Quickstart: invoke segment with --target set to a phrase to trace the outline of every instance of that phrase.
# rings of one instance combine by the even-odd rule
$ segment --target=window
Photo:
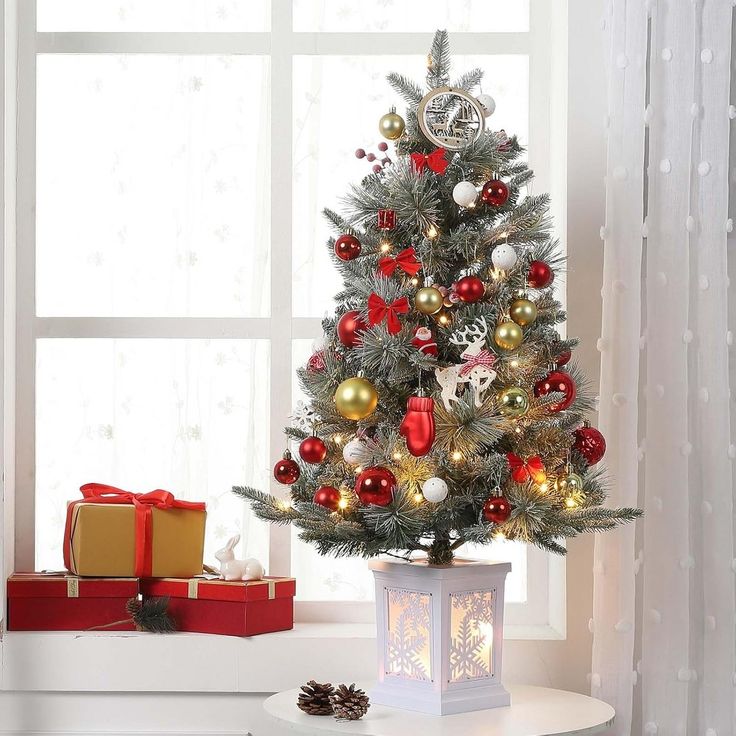
[[[375,123],[391,102],[402,105],[382,78],[393,69],[421,78],[433,28],[448,27],[458,68],[481,66],[487,71],[484,89],[498,100],[493,125],[516,133],[527,143],[539,190],[551,188],[549,11],[544,0],[509,3],[498,0],[428,0],[418,15],[414,2],[375,0],[359,4],[338,0],[36,0],[19,6],[16,423],[16,569],[58,568],[66,502],[82,483],[98,480],[134,490],[162,487],[209,505],[206,559],[233,533],[243,531],[245,554],[259,557],[271,573],[298,576],[298,618],[363,620],[371,615],[372,583],[363,561],[321,559],[287,529],[267,527],[229,492],[234,482],[269,487],[271,466],[285,445],[282,430],[298,397],[293,373],[306,359],[339,284],[323,245],[328,233],[319,214],[367,171],[352,152],[379,142]],[[554,590],[564,597],[564,565],[536,551],[503,543],[481,553],[512,560],[515,569],[508,583],[509,625],[549,625]]]

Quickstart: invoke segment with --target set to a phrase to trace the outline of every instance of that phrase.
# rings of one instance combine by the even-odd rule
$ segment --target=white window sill
[[[160,635],[132,632],[6,632],[0,644],[0,690],[8,691],[111,692],[274,692],[293,687],[297,683],[321,676],[334,681],[370,680],[375,677],[376,647],[374,624],[300,623],[292,630],[248,638],[186,633]],[[549,627],[520,627],[508,626],[505,639],[563,639],[560,633]]]
[[[375,626],[368,624],[297,624],[293,630],[248,638],[186,633],[159,635],[131,632],[6,632],[0,646],[2,665],[0,690],[11,691],[223,692],[276,692],[326,673],[337,681],[369,679],[375,676]]]

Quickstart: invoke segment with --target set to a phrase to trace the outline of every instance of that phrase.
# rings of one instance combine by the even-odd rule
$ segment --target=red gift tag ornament
[[[390,209],[379,209],[377,215],[377,220],[378,228],[382,230],[391,230],[395,228],[396,224],[396,214],[394,210]]]

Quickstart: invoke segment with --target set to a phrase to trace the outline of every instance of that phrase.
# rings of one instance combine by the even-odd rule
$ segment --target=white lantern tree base
[[[510,696],[501,683],[504,595],[505,578],[512,564],[456,559],[453,565],[439,566],[420,561],[408,562],[380,559],[369,562],[375,578],[376,591],[378,657],[378,683],[370,695],[373,703],[439,715],[445,715],[510,705]]]

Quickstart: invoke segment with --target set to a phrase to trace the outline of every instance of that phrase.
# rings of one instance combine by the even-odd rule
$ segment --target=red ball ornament
[[[337,334],[341,343],[347,347],[354,347],[360,343],[360,337],[357,333],[368,329],[367,323],[361,319],[357,310],[352,310],[345,313],[338,322],[337,329]]]
[[[589,465],[593,465],[599,462],[603,458],[606,448],[606,442],[604,437],[599,430],[587,425],[576,430],[573,448],[581,454]]]
[[[417,348],[421,352],[427,355],[434,356],[438,356],[438,348],[434,337],[430,329],[421,325],[415,329],[413,338],[410,343]]]
[[[548,264],[542,261],[535,260],[530,263],[527,277],[527,281],[530,287],[538,289],[544,288],[550,285],[554,278],[554,273]]]
[[[321,486],[316,491],[313,497],[313,503],[320,505],[332,511],[338,510],[341,497],[340,492],[334,486]]]
[[[484,202],[492,206],[499,207],[505,204],[509,197],[509,190],[507,186],[503,181],[496,179],[492,179],[484,184],[481,193],[481,197]]]
[[[291,457],[290,453],[287,451],[282,459],[275,464],[273,471],[274,478],[280,483],[287,485],[295,483],[300,478],[300,469],[297,463]]]
[[[327,448],[324,442],[319,437],[311,436],[306,438],[300,443],[299,450],[300,457],[306,462],[312,464],[321,463],[325,458],[327,454]]]
[[[465,276],[456,283],[454,289],[461,301],[469,303],[475,303],[482,299],[485,293],[485,285],[481,279],[475,276]]]
[[[326,366],[324,356],[324,351],[320,350],[313,354],[309,359],[306,366],[308,371],[315,372],[320,372],[324,370]]]
[[[507,521],[512,511],[512,507],[508,499],[502,496],[491,497],[484,503],[483,512],[484,516],[487,521],[494,524],[502,524]]]
[[[334,248],[336,256],[344,261],[349,261],[359,256],[361,251],[361,244],[357,238],[348,234],[341,235],[336,241]]]
[[[571,360],[572,354],[570,350],[567,350],[558,355],[555,361],[556,365],[560,367],[565,365]]]
[[[550,406],[550,411],[557,412],[567,409],[573,402],[576,396],[576,387],[572,376],[564,371],[556,370],[549,373],[547,376],[536,383],[534,389],[535,396],[540,397],[555,392],[564,394],[563,399],[557,403]]]
[[[396,485],[396,479],[391,471],[383,467],[371,467],[360,473],[356,480],[355,489],[356,494],[363,505],[369,505],[386,506],[391,503]]]

